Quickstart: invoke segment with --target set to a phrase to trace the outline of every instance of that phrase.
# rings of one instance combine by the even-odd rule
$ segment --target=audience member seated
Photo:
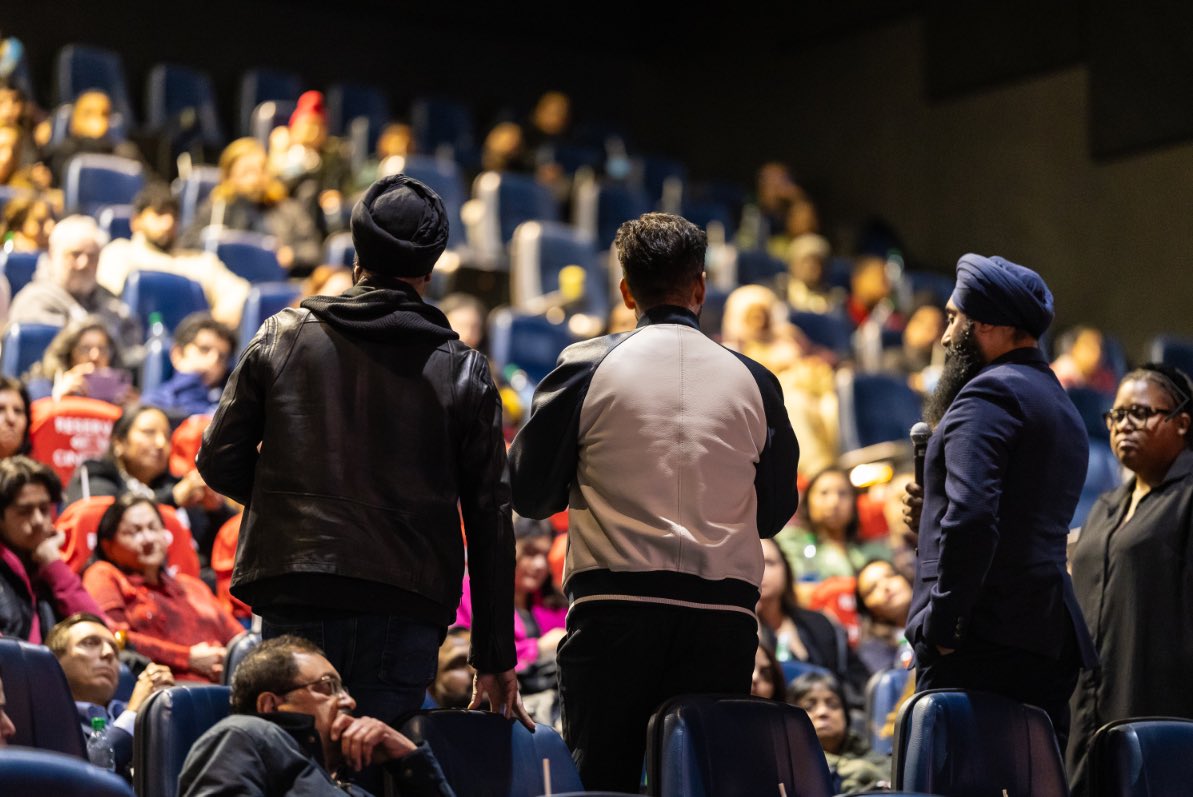
[[[89,496],[116,496],[126,493],[132,493],[166,505],[181,508],[197,506],[207,498],[208,489],[197,473],[178,479],[169,472],[170,434],[170,420],[160,408],[144,405],[127,407],[113,426],[108,454],[103,460],[85,460],[74,473],[66,492],[67,504]]]
[[[429,690],[429,696],[438,708],[467,708],[471,700],[475,671],[468,663],[470,644],[470,630],[465,628],[454,627],[449,630],[439,649],[437,670],[435,678]]]
[[[68,161],[75,155],[86,153],[101,154],[113,154],[132,159],[141,160],[140,152],[132,142],[115,140],[111,128],[112,103],[107,94],[99,90],[92,89],[82,93],[74,100],[67,134],[59,144],[50,148],[46,154],[51,171],[59,185],[64,181]]]
[[[552,531],[549,522],[518,517],[514,521],[515,540],[514,598],[515,614],[513,619],[515,646],[517,654],[516,670],[527,709],[537,721],[553,724],[554,699],[532,700],[539,693],[550,692],[553,697],[556,686],[556,649],[565,632],[566,601],[553,584],[547,559],[552,539]],[[465,579],[461,601],[457,611],[455,625],[470,629],[472,621],[470,581]]]
[[[930,394],[934,389],[944,357],[944,348],[939,344],[945,328],[945,317],[943,309],[931,302],[924,302],[912,312],[902,333],[902,346],[883,351],[883,369],[896,374],[908,376],[909,385],[922,395]]]
[[[376,180],[399,172],[404,163],[404,159],[415,152],[415,144],[411,127],[407,124],[394,122],[386,125],[382,130],[377,141],[375,157],[366,161],[357,169],[352,178],[350,191],[354,194],[365,191]]]
[[[13,125],[18,127],[22,133],[22,145],[19,157],[21,166],[29,166],[38,162],[38,150],[48,143],[52,130],[48,121],[40,118],[42,114],[26,96],[23,90],[10,79],[0,79],[0,125]],[[47,187],[51,179],[48,169],[42,166],[44,177],[40,178]]]
[[[56,224],[57,214],[52,204],[46,198],[21,196],[13,199],[4,205],[3,215],[4,221],[3,235],[5,248],[9,251],[27,253],[46,251],[49,247],[50,237]]]
[[[820,222],[817,208],[810,196],[797,185],[796,190],[788,203],[782,226],[771,230],[771,237],[768,244],[768,250],[775,258],[784,259],[791,242],[807,233],[820,233]]]
[[[872,254],[864,254],[855,259],[851,270],[850,281],[850,294],[846,304],[847,315],[857,328],[867,321],[873,321],[881,327],[896,329],[901,328],[901,319],[896,315],[892,297],[892,287],[887,270],[887,263],[885,257]]]
[[[73,321],[80,321],[89,315],[96,315],[102,318],[124,352],[136,363],[141,358],[131,356],[134,351],[139,353],[142,336],[141,323],[122,301],[97,283],[96,274],[100,249],[107,239],[94,220],[87,216],[77,215],[64,219],[55,226],[49,240],[48,269],[40,267],[34,279],[14,297],[9,315],[9,323],[36,323],[64,326]]]
[[[30,414],[30,401],[25,387],[20,381],[12,377],[0,376],[0,460],[19,454],[28,454],[31,447],[29,430]]]
[[[235,333],[206,312],[188,314],[175,328],[170,357],[174,370],[173,376],[146,394],[144,398],[145,403],[163,409],[170,417],[180,420],[192,415],[212,414],[218,406],[229,371],[230,358],[236,349],[237,342]]]
[[[246,656],[232,678],[231,713],[197,739],[185,761],[179,780],[179,797],[205,797],[218,794],[267,794],[276,797],[341,797],[346,793],[360,797],[369,797],[369,793],[345,779],[368,765],[384,765],[395,779],[400,795],[452,795],[429,748],[415,743],[375,718],[351,716],[356,704],[343,685],[340,675],[312,642],[290,635],[265,641]]]
[[[843,300],[843,292],[839,289],[834,289],[825,282],[825,263],[831,250],[827,239],[815,233],[807,233],[792,240],[786,253],[787,272],[785,293],[788,304],[793,310],[818,313],[827,313],[839,306]]]
[[[785,699],[786,684],[782,669],[771,648],[760,641],[756,652],[754,668],[751,683],[751,695],[781,702]]]
[[[323,235],[342,228],[343,208],[343,193],[348,177],[348,162],[343,141],[329,135],[323,95],[317,91],[306,91],[300,96],[287,126],[275,129],[270,137],[270,157],[275,174],[283,183],[292,199],[302,204]]]
[[[625,306],[624,302],[615,302],[613,307],[610,311],[607,323],[607,334],[613,334],[630,331],[636,328],[638,322],[638,318],[633,310]]]
[[[127,702],[115,698],[120,679],[119,642],[101,617],[92,614],[76,613],[57,624],[46,637],[46,644],[61,665],[74,700],[85,735],[91,734],[91,719],[98,717],[106,721],[104,737],[115,753],[116,771],[127,778],[132,749],[137,711],[149,696],[174,684],[173,675],[167,666],[151,663],[139,673],[132,693]]]
[[[294,306],[298,306],[302,301],[313,296],[339,296],[353,286],[352,269],[344,266],[324,264],[317,267],[303,282],[301,295],[295,301]]]
[[[78,577],[59,556],[60,538],[52,524],[52,515],[61,498],[61,485],[56,475],[47,467],[24,456],[18,455],[0,460],[0,635],[19,638],[39,645],[48,629],[42,629],[37,604],[47,602],[57,618],[80,612],[103,614],[96,602],[85,590]]]
[[[254,138],[242,138],[234,141],[225,148],[219,159],[220,183],[214,187],[197,211],[195,220],[182,237],[181,245],[188,249],[199,249],[203,247],[202,230],[209,226],[267,234],[276,238],[278,261],[282,267],[298,273],[308,273],[319,264],[322,254],[322,238],[314,221],[302,205],[288,198],[281,182],[270,177],[267,168],[267,155],[264,146]]]
[[[104,247],[100,255],[97,276],[98,283],[113,293],[119,295],[129,274],[139,271],[167,272],[183,276],[200,284],[216,319],[233,327],[239,324],[244,303],[251,288],[250,283],[229,270],[213,253],[201,251],[187,251],[176,248],[178,235],[179,203],[167,186],[159,183],[151,183],[135,196],[131,221],[132,239],[115,239]]]
[[[97,533],[96,562],[84,572],[83,583],[119,630],[123,630],[136,651],[171,668],[180,679],[220,681],[228,641],[245,629],[218,601],[202,581],[182,573],[171,575],[165,566],[168,542],[161,515],[152,499],[125,493],[103,515]]]
[[[523,131],[526,150],[534,158],[536,180],[550,188],[558,201],[565,202],[570,192],[571,182],[567,174],[555,158],[553,148],[558,145],[566,143],[571,122],[571,103],[568,95],[560,91],[548,91],[540,96]]]
[[[1058,338],[1056,349],[1061,354],[1050,364],[1063,388],[1088,388],[1112,396],[1117,388],[1117,379],[1113,370],[1105,364],[1103,335],[1098,329],[1086,326],[1076,326],[1066,332]]]
[[[789,323],[785,306],[773,291],[761,285],[746,285],[736,289],[727,297],[722,322],[722,344],[757,361],[774,373],[778,374],[795,365],[803,353],[798,330]]]
[[[10,717],[6,714],[6,699],[3,686],[3,681],[0,679],[0,748],[6,747],[11,739],[16,735],[16,728]]]
[[[764,225],[763,234],[768,236],[781,234],[785,229],[788,212],[792,204],[803,196],[803,191],[796,184],[787,166],[781,162],[771,161],[763,164],[758,170],[756,180],[756,192],[754,204]],[[749,248],[754,248],[755,240],[741,242]]]
[[[486,351],[486,318],[487,314],[485,306],[479,299],[472,295],[463,293],[453,293],[444,297],[439,305],[453,330],[459,334],[461,342],[471,347],[482,351]]]
[[[857,656],[871,673],[894,668],[906,668],[910,660],[911,650],[904,636],[912,590],[910,582],[885,560],[874,560],[861,569],[856,580],[856,602],[857,610],[862,619],[861,637],[857,649]]]
[[[522,129],[517,123],[507,121],[496,124],[486,136],[482,146],[481,164],[484,171],[530,174],[534,172],[535,165],[533,153],[527,150]]]
[[[779,547],[771,539],[763,539],[762,543],[765,566],[757,609],[762,643],[774,651],[777,661],[799,660],[820,666],[844,677],[853,670],[860,670],[860,666],[855,666],[841,644],[842,639],[832,621],[823,614],[802,608],[797,604],[790,568]],[[856,680],[864,681],[864,673],[859,673]],[[859,702],[862,683],[857,684]]]
[[[813,725],[824,752],[834,783],[834,794],[855,794],[890,786],[891,758],[870,753],[862,735],[850,728],[848,711],[840,683],[831,676],[815,672],[798,677],[791,685],[787,702],[806,711]]]
[[[808,484],[797,517],[797,525],[787,527],[776,536],[776,541],[783,549],[801,585],[802,599],[815,583],[830,577],[839,576],[855,577],[859,569],[868,561],[875,558],[890,559],[889,548],[882,542],[859,542],[858,534],[857,492],[850,481],[848,473],[838,468],[828,468],[815,475]]]
[[[121,367],[119,348],[113,339],[104,320],[98,316],[89,316],[63,328],[50,343],[41,361],[33,366],[26,378],[32,394],[43,397],[49,395],[56,400],[66,396],[85,396],[120,405],[135,397],[131,374]]]
[[[26,135],[18,125],[10,123],[0,123],[0,184],[15,189],[27,191],[31,194],[50,191],[52,178],[49,171],[42,163],[23,164],[22,155],[26,148]]]

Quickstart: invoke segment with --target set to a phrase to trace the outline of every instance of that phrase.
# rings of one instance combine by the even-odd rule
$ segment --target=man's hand
[[[489,710],[508,718],[516,718],[533,733],[535,729],[535,725],[522,704],[515,670],[511,669],[501,673],[491,674],[477,673],[474,680],[473,697],[468,709],[479,709],[487,697],[489,704]]]
[[[226,651],[226,647],[205,643],[200,643],[190,647],[189,668],[193,671],[199,673],[213,680],[217,679],[222,675]]]
[[[372,764],[383,764],[403,757],[418,747],[410,739],[379,720],[369,717],[354,717],[342,713],[332,723],[330,734],[333,742],[339,741],[345,763],[354,770],[358,771]]]
[[[197,505],[205,500],[208,489],[197,469],[195,469],[182,478],[171,490],[177,506],[181,508],[187,508]]]
[[[60,550],[61,546],[65,540],[65,533],[56,531],[53,527],[49,527],[47,536],[35,546],[30,555],[32,562],[40,568],[61,559]]]
[[[904,510],[903,514],[904,520],[908,527],[907,537],[913,545],[918,544],[918,537],[923,501],[923,490],[921,486],[913,482],[909,482],[906,486],[906,491],[903,498]]]
[[[153,694],[174,685],[174,680],[172,672],[168,666],[151,663],[138,677],[127,705],[127,710],[138,711],[143,703]]]

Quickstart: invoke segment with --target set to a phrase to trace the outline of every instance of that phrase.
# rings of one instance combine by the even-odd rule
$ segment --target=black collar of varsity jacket
[[[637,325],[638,328],[653,324],[682,324],[700,330],[698,316],[688,308],[667,304],[663,304],[652,307],[644,312]]]

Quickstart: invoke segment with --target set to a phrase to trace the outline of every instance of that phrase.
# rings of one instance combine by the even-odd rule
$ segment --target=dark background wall
[[[846,245],[855,221],[874,213],[899,230],[914,261],[947,270],[964,251],[996,252],[1040,269],[1055,290],[1061,326],[1086,320],[1120,334],[1137,358],[1146,339],[1162,330],[1192,336],[1185,260],[1193,245],[1187,217],[1193,204],[1193,8],[1185,3],[1124,4],[1103,0],[793,4],[782,10],[744,7],[659,20],[638,9],[600,5],[540,16],[507,7],[478,10],[452,4],[410,10],[382,0],[344,0],[340,3],[214,0],[163,13],[164,3],[140,0],[106,3],[60,0],[50,3],[5,3],[2,28],[26,41],[40,95],[48,98],[54,52],[69,41],[97,44],[120,50],[138,104],[147,67],[161,60],[200,65],[214,76],[226,127],[231,119],[237,77],[247,68],[268,64],[300,72],[315,88],[342,78],[386,87],[401,114],[415,95],[441,94],[471,101],[482,129],[502,109],[522,113],[545,88],[571,92],[578,114],[624,124],[640,149],[683,157],[698,177],[750,180],[764,159],[785,159],[820,201],[831,237]]]

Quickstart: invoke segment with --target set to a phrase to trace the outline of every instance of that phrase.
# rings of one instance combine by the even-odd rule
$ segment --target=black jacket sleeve
[[[755,378],[763,401],[767,430],[767,439],[756,466],[755,487],[757,498],[757,524],[760,537],[769,538],[779,532],[794,514],[798,504],[797,469],[799,458],[799,446],[784,405],[782,389],[775,375],[759,363],[734,351]]]

